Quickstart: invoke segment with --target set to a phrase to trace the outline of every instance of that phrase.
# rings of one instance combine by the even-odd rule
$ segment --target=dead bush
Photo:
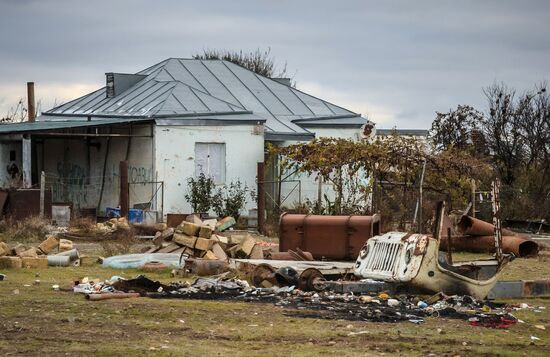
[[[108,257],[117,255],[128,254],[132,252],[132,248],[138,241],[135,237],[134,231],[130,230],[117,230],[114,234],[113,232],[114,239],[106,240],[101,241],[100,244],[103,251],[103,256]]]
[[[39,242],[45,239],[46,234],[48,234],[51,227],[48,220],[37,216],[33,216],[19,221],[12,218],[8,217],[0,221],[0,240],[7,242]]]

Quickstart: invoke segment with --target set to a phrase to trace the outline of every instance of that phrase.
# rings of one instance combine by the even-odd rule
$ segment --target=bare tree
[[[222,59],[236,64],[246,68],[260,75],[271,78],[283,78],[288,77],[286,61],[281,69],[277,68],[275,60],[271,53],[271,47],[266,50],[257,49],[255,50],[244,54],[242,50],[236,51],[226,50],[206,49],[201,53],[192,54],[192,58],[197,59]]]

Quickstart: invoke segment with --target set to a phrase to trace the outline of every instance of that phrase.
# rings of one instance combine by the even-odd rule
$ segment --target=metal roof
[[[111,119],[87,121],[80,120],[74,121],[75,120],[65,121],[46,121],[24,122],[18,123],[0,124],[0,134],[14,134],[27,132],[42,131],[65,129],[111,125],[116,124],[126,124],[140,122],[150,121],[150,119],[139,119],[135,118],[133,119]]]
[[[323,120],[323,126],[361,126],[369,121],[356,113],[310,95],[275,80],[269,79],[228,61],[169,58],[138,73],[147,76],[122,93],[112,98],[106,98],[105,87],[89,94],[43,113],[46,116],[54,116],[147,117],[189,115],[196,113],[208,113],[212,115],[233,113],[241,114],[251,120],[256,120],[248,114],[252,113],[265,122],[266,131],[273,134],[314,135],[305,127],[313,127],[316,120]]]

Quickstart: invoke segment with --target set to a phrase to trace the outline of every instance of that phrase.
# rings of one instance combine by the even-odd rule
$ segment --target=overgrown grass
[[[39,242],[45,239],[45,237],[51,227],[48,220],[33,216],[20,221],[8,217],[0,221],[0,241],[11,242],[18,242],[22,243]]]
[[[517,300],[545,308],[536,313],[534,309],[512,312],[525,322],[512,326],[508,331],[469,326],[466,321],[440,318],[428,318],[425,323],[418,325],[407,322],[394,324],[353,321],[332,321],[313,318],[301,318],[286,316],[287,309],[268,304],[189,300],[160,300],[145,298],[91,302],[76,294],[51,290],[52,283],[68,288],[74,279],[84,277],[106,279],[114,275],[133,277],[141,272],[134,270],[118,270],[95,267],[6,270],[8,280],[0,282],[0,337],[0,355],[96,355],[101,356],[124,355],[172,355],[205,356],[218,355],[245,356],[327,356],[402,355],[415,356],[432,354],[441,355],[528,356],[547,355],[550,338],[550,302],[546,300]],[[175,280],[166,273],[147,273],[152,279],[167,282]],[[537,336],[540,340],[532,342],[530,336]],[[548,329],[542,330],[535,325],[544,325]],[[32,285],[36,279],[40,279],[40,285]],[[20,294],[12,293],[16,288]]]

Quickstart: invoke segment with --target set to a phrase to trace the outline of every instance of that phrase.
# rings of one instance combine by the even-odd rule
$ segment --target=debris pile
[[[197,215],[190,215],[176,228],[168,228],[163,231],[157,232],[152,242],[156,245],[145,253],[177,253],[189,257],[200,258],[208,260],[221,260],[225,261],[229,258],[239,258],[264,259],[264,246],[260,244],[249,234],[233,234],[227,237],[222,233],[235,225],[236,221],[233,217],[227,217],[221,220],[211,219],[202,221]]]
[[[487,301],[477,300],[469,296],[450,296],[440,293],[423,300],[416,296],[408,295],[400,295],[392,298],[389,294],[382,292],[375,295],[355,295],[351,293],[337,293],[332,291],[308,292],[289,286],[265,288],[257,288],[250,286],[247,281],[233,278],[198,278],[193,283],[171,284],[169,288],[147,293],[146,296],[156,298],[170,298],[216,300],[233,300],[247,302],[256,302],[273,303],[278,306],[290,309],[284,315],[298,317],[309,317],[336,320],[371,321],[378,322],[393,322],[408,321],[414,323],[422,323],[426,317],[442,317],[466,320],[470,325],[497,328],[506,328],[518,321],[511,313],[513,307],[503,304],[498,304]]]
[[[101,223],[95,223],[88,219],[81,219],[73,221],[69,227],[62,232],[62,236],[75,240],[91,239],[95,240],[112,239],[116,238],[116,233],[126,233],[130,231],[131,227],[126,218],[122,217],[123,218],[113,218]]]
[[[11,247],[6,242],[0,242],[0,268],[45,268],[49,266],[80,266],[80,257],[71,240],[63,239],[59,239],[54,235],[46,235],[46,239],[37,246],[31,246],[23,244],[17,244]]]

